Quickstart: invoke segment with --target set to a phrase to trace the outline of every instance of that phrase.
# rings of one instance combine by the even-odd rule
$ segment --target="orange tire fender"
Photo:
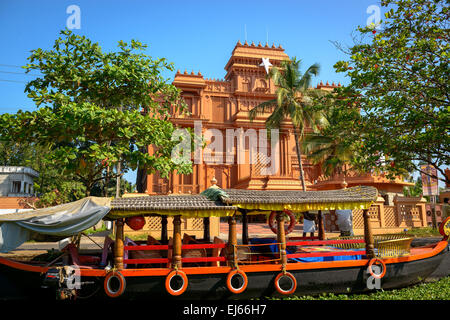
[[[275,288],[277,292],[284,295],[288,295],[292,294],[296,291],[297,287],[297,281],[296,279],[291,273],[287,272],[280,272],[277,276],[274,281]],[[283,277],[287,277],[291,283],[290,287],[286,290],[280,287],[280,281]]]
[[[372,277],[379,279],[383,278],[386,273],[386,265],[382,259],[376,258],[372,258],[369,263],[368,267],[368,271]],[[380,263],[382,267],[382,271],[383,270],[381,274],[375,274],[372,269],[373,264],[377,262]]]
[[[290,211],[285,209],[284,213],[288,215],[290,219],[290,222],[288,226],[285,226],[285,233],[286,235],[292,232],[294,228],[296,223],[296,219],[294,214]],[[269,217],[268,222],[270,228],[275,234],[277,233],[276,216],[277,212],[276,211],[272,211]]]
[[[166,276],[165,286],[168,293],[174,296],[178,296],[182,294],[186,291],[188,284],[188,280],[187,276],[185,272],[181,270],[173,270]],[[171,280],[176,276],[182,277],[181,278],[183,282],[180,288],[172,288],[171,284]]]
[[[119,272],[115,271],[116,272],[111,272],[107,274],[104,280],[104,288],[105,292],[109,297],[114,298],[118,297],[123,294],[126,288],[126,281],[124,276]],[[113,279],[117,279],[119,283],[119,287],[115,290],[111,285],[111,281],[115,280]]]
[[[247,287],[248,283],[248,279],[244,271],[237,269],[231,270],[228,274],[226,281],[227,288],[234,294],[238,294],[244,291]],[[235,276],[241,277],[242,279],[242,285],[238,287],[237,288],[233,286],[232,281]]]

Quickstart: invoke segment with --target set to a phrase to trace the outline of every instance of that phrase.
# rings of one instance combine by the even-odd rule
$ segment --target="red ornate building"
[[[238,42],[225,66],[225,76],[224,80],[207,79],[200,73],[177,72],[173,84],[181,90],[190,112],[189,116],[173,113],[172,123],[181,127],[199,128],[211,145],[222,141],[223,149],[204,152],[202,161],[193,165],[193,173],[188,175],[178,175],[174,173],[167,179],[161,178],[157,173],[144,177],[145,192],[152,194],[183,193],[198,193],[209,187],[214,176],[217,180],[217,184],[222,188],[241,188],[259,190],[284,190],[301,189],[301,183],[299,179],[299,168],[296,153],[294,136],[291,123],[287,120],[279,132],[279,144],[277,150],[265,145],[265,120],[270,113],[265,114],[252,121],[249,120],[248,111],[263,102],[274,98],[276,89],[272,81],[267,78],[267,68],[280,65],[281,61],[290,59],[282,47],[257,45]],[[344,177],[337,176],[331,179],[322,178],[320,166],[311,164],[304,156],[302,160],[308,190],[322,190],[340,188]],[[345,179],[348,186],[364,184],[376,186],[381,192],[401,193],[404,185],[411,185],[398,179],[393,183],[384,178],[368,174],[363,176],[351,174]],[[278,158],[278,165],[270,175],[266,173],[271,157]],[[251,158],[256,143],[259,151],[267,152],[268,158],[258,156]],[[321,83],[316,88],[324,90],[332,90],[337,84]],[[237,150],[241,152],[241,164],[239,158]]]

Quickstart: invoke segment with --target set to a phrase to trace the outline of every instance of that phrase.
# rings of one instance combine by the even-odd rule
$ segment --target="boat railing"
[[[244,244],[234,245],[234,253],[236,257],[237,264],[249,264],[268,263],[281,262],[281,243],[275,243],[270,243]],[[263,248],[263,250],[260,249]]]
[[[377,250],[376,255],[381,258],[406,256],[410,254],[411,243],[414,237],[405,237],[401,238],[377,241],[375,247]]]
[[[316,258],[336,256],[356,256],[360,257],[366,254],[364,247],[365,245],[364,239],[347,239],[343,240],[316,240],[288,241],[286,244],[286,257],[290,262],[299,261],[303,261],[297,259],[306,258]],[[263,263],[281,263],[282,257],[281,243],[267,239],[268,242],[264,243],[241,244],[235,246],[236,263],[245,265]],[[353,248],[350,246],[358,246]],[[347,246],[350,248],[343,248]],[[247,251],[243,252],[245,248]]]
[[[297,241],[291,241],[286,243],[287,251],[286,257],[289,259],[316,258],[351,256],[361,256],[366,254],[364,247],[365,243],[364,239],[344,239],[340,240]]]
[[[124,259],[124,264],[139,265],[146,264],[165,264],[169,265],[172,261],[172,255],[173,245],[169,244],[165,245],[161,243],[156,245],[131,245],[124,246],[124,252],[135,252],[132,258]],[[181,263],[195,263],[222,262],[226,261],[226,256],[205,256],[205,254],[195,254],[199,252],[207,252],[207,249],[222,249],[226,247],[226,243],[218,243],[210,244],[184,244],[181,246],[182,254]]]
[[[389,257],[404,256],[410,254],[410,248],[413,237],[409,236],[405,234],[385,234],[381,235],[373,235],[374,243],[374,247],[376,256],[381,258],[385,257]],[[354,243],[350,242],[348,243],[338,244],[335,246],[345,249],[355,249],[364,248],[364,236],[347,236],[334,239],[337,240],[363,240],[359,243]]]
[[[360,256],[365,255],[365,241],[363,236],[353,236],[327,240],[313,240],[287,241],[286,246],[286,259],[294,259],[327,257],[336,256]],[[221,250],[226,252],[228,248],[228,243],[203,243],[201,244],[185,244],[181,246],[182,253],[181,262],[184,264],[201,266],[212,265],[220,266],[221,262],[227,262],[227,254],[217,254]],[[281,243],[273,242],[263,243],[241,244],[233,246],[237,264],[279,263],[281,259]],[[172,263],[172,244],[158,244],[156,245],[127,245],[123,247],[126,252],[135,252],[130,257],[124,260],[124,264],[141,265],[164,264],[168,266]],[[391,257],[408,255],[410,251],[410,245],[413,238],[403,234],[391,234],[387,235],[374,235],[374,245],[376,257]],[[216,254],[210,254],[215,249]]]

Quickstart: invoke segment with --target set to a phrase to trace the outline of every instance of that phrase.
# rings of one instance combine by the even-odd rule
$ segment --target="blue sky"
[[[379,5],[379,0],[322,0],[236,1],[232,0],[220,1],[209,0],[205,1],[153,1],[131,0],[127,1],[101,0],[80,1],[50,0],[35,1],[11,0],[0,0],[0,36],[2,43],[0,54],[0,113],[14,113],[20,110],[35,110],[33,102],[23,93],[26,82],[33,79],[17,66],[25,65],[31,50],[37,48],[50,49],[60,30],[64,29],[70,14],[66,13],[68,6],[76,5],[81,9],[80,29],[73,30],[78,34],[85,35],[101,45],[105,51],[115,50],[118,41],[136,39],[148,45],[147,54],[157,58],[164,57],[175,64],[175,69],[199,72],[209,78],[223,78],[225,74],[224,67],[237,41],[260,42],[264,44],[268,39],[270,44],[282,45],[288,55],[302,59],[304,69],[316,62],[320,63],[322,69],[318,78],[313,81],[314,85],[321,81],[348,83],[343,75],[334,73],[333,64],[346,57],[329,41],[338,41],[344,44],[352,44],[351,32],[359,25],[365,25],[371,14],[366,12],[370,5]],[[173,79],[173,73],[166,73],[167,79]],[[131,173],[128,178],[135,179]]]

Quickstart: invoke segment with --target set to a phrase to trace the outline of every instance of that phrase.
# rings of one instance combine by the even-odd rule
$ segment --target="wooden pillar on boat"
[[[173,247],[172,264],[172,268],[181,268],[181,248],[182,244],[181,235],[181,219],[179,215],[173,217]]]
[[[243,211],[241,215],[242,219],[242,243],[246,245],[249,243],[248,236],[248,222],[247,211]]]
[[[210,219],[209,217],[205,217],[204,219],[203,217],[204,233],[203,237],[205,242],[210,242]]]
[[[364,236],[366,247],[366,256],[370,259],[375,257],[374,248],[374,243],[372,229],[370,223],[370,217],[368,208],[363,210],[364,228]]]
[[[114,247],[114,261],[115,267],[118,271],[123,270],[124,262],[123,264],[124,248],[124,223],[123,219],[120,219],[116,220],[116,237]]]
[[[167,225],[168,224],[167,217],[167,216],[162,215],[164,216],[161,216],[161,242],[163,243],[167,243],[168,241]]]
[[[320,209],[318,212],[318,234],[319,240],[325,240],[325,233],[323,219],[322,211]]]
[[[236,225],[236,220],[234,215],[228,218],[229,231],[228,236],[228,249],[227,247],[228,255],[228,265],[232,267],[236,267],[237,263],[236,254],[235,249],[237,244]]]
[[[283,212],[277,212],[276,218],[277,224],[277,242],[280,243],[280,253],[281,263],[284,267],[285,266],[287,262],[286,251],[286,240],[285,231],[284,220],[284,216]]]

